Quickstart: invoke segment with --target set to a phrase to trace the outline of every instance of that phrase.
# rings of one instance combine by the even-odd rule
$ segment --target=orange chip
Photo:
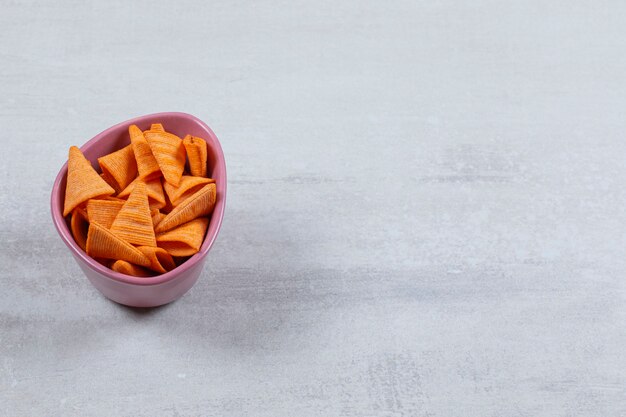
[[[143,133],[136,125],[131,125],[129,128],[129,133],[132,146],[135,157],[139,175],[140,178],[149,178],[161,175],[160,174],[160,169],[156,159],[152,152],[150,146],[146,140]]]
[[[150,128],[149,131],[156,132],[165,132],[165,130],[162,124],[160,123],[153,123]]]
[[[104,197],[98,197],[97,199],[101,200],[112,201],[124,202],[126,201],[125,199],[112,196],[106,196]]]
[[[138,248],[151,262],[149,268],[159,273],[164,273],[169,271],[175,268],[176,266],[172,257],[165,249],[157,247],[139,246]]]
[[[170,254],[177,257],[184,256],[189,256],[197,253],[204,239],[208,224],[208,218],[201,217],[184,224],[172,230],[157,235],[157,242],[158,246],[164,249]]]
[[[86,250],[86,242],[88,231],[89,226],[87,213],[83,208],[77,207],[72,211],[71,222],[71,228],[72,234],[75,240],[82,250]]]
[[[213,179],[193,176],[182,175],[178,188],[166,182],[163,185],[163,187],[174,207],[187,198],[195,193],[205,185],[209,183],[215,182]]]
[[[207,177],[211,174],[207,163],[209,150],[204,139],[189,135],[182,140],[176,135],[166,131],[161,123],[153,123],[144,133],[135,125],[128,126],[131,144],[97,159],[102,172],[98,173],[77,147],[70,147],[67,168],[64,216],[71,215],[67,220],[76,243],[94,260],[117,272],[138,277],[144,277],[167,273],[186,261],[200,250],[208,228],[210,215],[214,208],[217,197],[215,180]]]
[[[65,195],[63,216],[67,216],[76,207],[90,199],[99,196],[114,194],[114,189],[110,186],[102,179],[82,153],[76,146],[72,146],[69,150],[68,168],[66,190]]]
[[[87,202],[87,213],[88,217],[92,223],[98,223],[109,230],[115,218],[125,203],[123,200],[92,199]]]
[[[165,198],[166,202],[165,206],[160,209],[161,212],[167,214],[171,212],[173,210],[174,206],[167,195],[167,193],[165,193]],[[165,182],[167,181],[163,181],[163,184],[167,183]]]
[[[189,162],[189,166],[191,175],[201,177],[207,177],[207,145],[205,140],[201,138],[188,135],[183,140],[183,144],[185,148]]]
[[[158,210],[157,209],[155,213],[151,212],[152,216],[153,227],[154,226],[155,228],[157,224],[166,217],[166,214],[162,213]]]
[[[155,232],[160,233],[168,230],[199,217],[207,215],[211,213],[215,204],[216,198],[216,186],[214,182],[206,185],[190,197],[186,199],[172,210],[155,228]]]
[[[155,237],[146,190],[145,182],[139,181],[135,185],[129,197],[115,218],[110,229],[113,234],[129,243],[139,245],[156,246]]]
[[[139,250],[118,237],[98,223],[91,223],[89,228],[86,245],[86,251],[89,256],[96,258],[102,258],[118,260],[125,260],[137,265],[146,266],[150,266],[150,260]]]
[[[155,178],[147,181],[139,178],[132,182],[122,191],[118,195],[119,198],[125,198],[129,196],[134,187],[137,182],[144,182],[146,186],[146,190],[148,197],[149,201],[149,205],[151,209],[159,209],[165,206],[166,202],[162,184],[161,183],[160,178]]]
[[[117,185],[116,181],[107,173],[102,172],[101,174],[100,172],[100,177],[110,186],[115,190],[115,194],[116,193],[118,192]]]
[[[118,192],[126,187],[134,180],[137,175],[137,165],[134,154],[132,145],[125,146],[126,147],[97,159],[105,179],[110,179],[114,183],[113,187]],[[110,184],[112,182],[106,181]]]
[[[178,186],[184,170],[185,162],[185,149],[180,138],[173,134],[165,132],[157,132],[148,131],[144,135],[163,175],[166,181],[175,186]]]
[[[146,277],[151,276],[151,272],[144,268],[133,264],[123,260],[116,260],[111,266],[111,270],[121,273],[137,277]]]

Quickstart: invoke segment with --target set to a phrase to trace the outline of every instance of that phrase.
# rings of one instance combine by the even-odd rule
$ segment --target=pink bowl
[[[129,276],[112,271],[91,258],[77,245],[73,238],[67,222],[62,215],[65,193],[67,170],[67,163],[63,165],[55,181],[51,196],[51,211],[54,224],[60,236],[69,249],[79,266],[92,284],[104,295],[115,302],[134,307],[150,307],[162,305],[176,300],[188,291],[198,279],[205,263],[207,255],[217,236],[221,225],[225,208],[226,190],[227,186],[224,156],[219,142],[213,131],[199,119],[189,114],[174,112],[165,112],[138,117],[116,125],[102,132],[86,143],[81,149],[87,159],[91,161],[94,167],[98,167],[97,158],[121,148],[129,144],[128,126],[135,123],[142,130],[148,129],[151,123],[162,123],[166,129],[181,137],[187,134],[204,138],[208,146],[208,173],[216,182],[217,198],[205,239],[199,251],[184,263],[168,273],[153,277],[142,278]]]

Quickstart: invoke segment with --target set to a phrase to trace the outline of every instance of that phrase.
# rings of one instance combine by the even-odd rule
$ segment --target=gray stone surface
[[[626,416],[626,186],[626,117],[626,3],[619,1],[545,1],[265,2],[256,3],[183,1],[175,5],[117,1],[2,2],[0,16],[0,287],[0,416]],[[52,227],[48,206],[50,187],[70,145],[83,143],[108,126],[137,115],[166,110],[192,112],[213,127],[224,146],[229,172],[229,194],[224,226],[201,279],[187,295],[171,305],[151,310],[126,309],[103,298],[85,279]]]

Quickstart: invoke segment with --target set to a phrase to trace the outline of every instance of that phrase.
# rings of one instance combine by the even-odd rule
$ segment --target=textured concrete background
[[[0,14],[0,138],[0,416],[26,416],[626,416],[626,116],[626,3],[622,1],[503,1],[309,2],[180,2],[174,6],[144,2],[4,2]],[[87,282],[53,229],[48,208],[49,190],[71,144],[82,144],[106,127],[137,115],[167,110],[192,112],[214,128],[226,152],[230,187],[224,226],[199,283],[179,301],[157,310],[133,310],[107,301]]]

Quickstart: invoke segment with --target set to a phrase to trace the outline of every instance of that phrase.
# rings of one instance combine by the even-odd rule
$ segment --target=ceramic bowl
[[[81,150],[94,167],[98,169],[97,158],[121,148],[129,144],[128,127],[133,123],[143,130],[149,129],[151,123],[162,123],[167,130],[183,138],[186,134],[200,137],[206,140],[208,147],[208,173],[216,182],[217,197],[214,210],[211,215],[206,237],[199,251],[185,262],[171,271],[161,275],[152,277],[135,277],[115,272],[97,262],[86,254],[74,241],[68,223],[62,214],[64,201],[67,172],[67,163],[63,165],[55,181],[51,196],[51,210],[53,222],[61,238],[87,278],[104,296],[120,304],[137,307],[150,307],[162,305],[176,300],[188,291],[199,278],[208,254],[218,234],[224,215],[227,185],[225,159],[219,142],[213,131],[201,120],[189,114],[173,112],[167,112],[141,116],[110,127],[83,145]]]

